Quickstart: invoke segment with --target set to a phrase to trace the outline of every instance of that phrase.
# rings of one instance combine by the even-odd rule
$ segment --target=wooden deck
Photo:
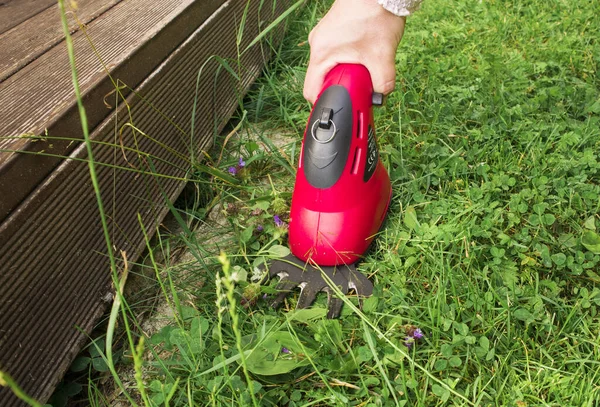
[[[0,369],[8,372],[28,393],[45,402],[86,339],[82,332],[89,332],[110,301],[111,279],[98,212],[86,162],[87,158],[73,92],[66,50],[55,0],[7,0],[0,4],[0,248]],[[183,188],[190,166],[189,158],[209,146],[215,133],[220,131],[237,106],[237,99],[257,76],[267,57],[259,44],[241,57],[238,82],[212,56],[237,60],[236,36],[247,0],[79,0],[77,12],[69,14],[79,75],[99,169],[99,179],[116,254],[123,250],[132,262],[145,247],[138,214],[148,231],[152,231],[167,212],[164,197],[174,200]],[[289,4],[286,0],[250,1],[241,50]],[[0,388],[0,406],[23,405],[5,388]],[[191,135],[192,107],[197,96],[196,124]],[[115,82],[126,102],[116,97]],[[203,66],[202,74],[196,90],[197,71]]]

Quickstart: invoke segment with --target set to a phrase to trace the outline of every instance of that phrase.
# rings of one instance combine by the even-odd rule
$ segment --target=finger
[[[320,63],[310,62],[307,71],[304,84],[304,98],[312,104],[314,104],[320,92],[326,75],[336,64],[335,62],[327,61]]]
[[[390,93],[394,90],[396,81],[395,59],[392,57],[390,61],[384,61],[377,63],[366,62],[366,66],[370,73],[373,84],[373,88],[374,92],[382,93],[386,95]]]

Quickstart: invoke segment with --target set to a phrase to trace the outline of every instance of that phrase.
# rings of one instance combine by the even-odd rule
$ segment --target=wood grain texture
[[[52,6],[57,1],[53,0],[0,0],[0,34],[5,32],[16,26],[46,9]]]
[[[99,181],[109,220],[112,241],[117,253],[123,250],[132,263],[145,247],[138,215],[149,232],[153,232],[168,210],[163,195],[174,201],[185,184],[185,177],[191,168],[190,155],[196,156],[210,145],[214,135],[222,129],[237,106],[237,102],[260,71],[268,56],[258,44],[237,62],[236,29],[246,5],[246,0],[230,0],[225,2],[175,50],[127,98],[131,116],[123,103],[93,131],[94,151],[99,170]],[[62,160],[59,166],[0,226],[0,328],[0,365],[12,375],[26,391],[41,400],[46,400],[86,339],[84,332],[90,332],[95,322],[109,304],[103,300],[112,292],[110,272],[98,213],[87,169],[85,147],[78,141],[68,160]],[[279,0],[265,0],[261,8],[259,1],[250,3],[243,39],[242,49],[290,3]],[[240,81],[236,80],[213,59],[215,55],[231,61],[239,70]],[[10,407],[22,405],[4,388],[0,388],[0,405]],[[198,102],[194,135],[190,134],[194,99]],[[196,92],[197,74],[203,65],[202,75]],[[283,37],[280,30],[273,33],[275,39]],[[134,132],[128,123],[134,123],[138,131]],[[123,150],[122,145],[138,151]]]
[[[48,51],[0,84],[0,196],[6,197],[0,201],[0,221],[6,218],[28,194],[60,164],[62,157],[67,156],[77,144],[65,139],[81,139],[82,135],[71,82],[70,66],[63,42]],[[121,91],[127,93],[129,88],[135,88],[180,44],[193,32],[198,23],[209,17],[223,0],[130,0],[121,2],[90,23],[86,32],[79,31],[73,35],[78,73],[90,127],[96,127],[110,112],[103,99],[114,91],[113,81],[119,81],[128,86]],[[44,136],[32,142],[31,135]]]
[[[64,37],[57,1],[52,1],[52,6],[45,9],[10,29],[0,35],[0,83],[34,60],[54,46],[62,41]],[[69,10],[67,15],[71,34],[79,30],[79,24],[88,24],[93,20],[122,0],[79,0],[77,11]],[[0,6],[0,15],[2,12],[2,6]]]

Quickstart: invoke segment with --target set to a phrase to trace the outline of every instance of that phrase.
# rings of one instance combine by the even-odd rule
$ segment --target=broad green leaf
[[[595,221],[595,217],[593,216],[589,216],[584,223],[584,228],[595,231],[596,230]]]
[[[233,281],[238,282],[246,282],[248,273],[245,269],[239,266],[234,266],[233,268],[233,272],[231,275]]]
[[[490,344],[489,339],[485,336],[481,336],[479,340],[479,343],[482,348],[487,352],[489,349]]]
[[[267,376],[288,373],[297,368],[311,364],[307,358],[314,356],[314,351],[305,345],[303,348],[293,335],[289,332],[280,331],[269,334],[265,340],[256,345],[246,360],[248,370],[255,374]],[[290,353],[282,352],[285,347]],[[307,356],[304,352],[308,352]]]
[[[475,336],[471,335],[469,335],[464,338],[465,339],[465,343],[470,344],[475,344],[477,340]]]
[[[248,228],[244,229],[240,235],[240,239],[242,243],[246,243],[249,242],[253,235],[254,229],[251,227],[246,227]]]
[[[571,248],[577,245],[577,242],[574,236],[575,235],[568,233],[570,234],[563,234],[559,236],[558,241],[559,243],[568,248]]]
[[[582,239],[582,244],[590,251],[595,254],[600,254],[600,237],[594,232],[589,230],[584,233]]]
[[[369,314],[376,311],[379,302],[379,298],[376,296],[372,296],[368,298],[363,302],[363,311],[367,314]]]
[[[327,313],[327,309],[323,308],[315,307],[305,309],[297,309],[287,314],[288,321],[295,321],[308,324],[312,322],[317,319],[321,319],[325,317]]]
[[[586,107],[586,111],[589,113],[600,113],[600,99],[599,99],[594,102]]]
[[[458,333],[464,336],[468,335],[469,330],[467,325],[463,323],[457,322],[456,321],[453,323],[453,327],[458,331]]]
[[[587,270],[586,273],[591,280],[592,281],[597,284],[600,283],[600,276],[596,273],[590,270]]]
[[[206,319],[200,316],[193,319],[191,323],[191,326],[190,330],[193,336],[203,336],[208,331],[209,327],[209,321]]]
[[[244,391],[246,388],[246,383],[237,375],[233,375],[228,378],[228,383],[232,388],[234,390],[238,392]]]
[[[454,356],[449,359],[449,363],[451,367],[458,367],[462,365],[462,361],[461,358],[457,356]]]
[[[393,351],[390,353],[386,353],[384,356],[383,361],[385,364],[398,366],[398,365],[402,364],[405,359],[405,355],[397,351]]]
[[[256,381],[252,380],[251,382],[252,388],[252,392],[255,394],[257,394],[262,388],[263,387],[262,384]]]
[[[562,253],[557,253],[551,256],[552,260],[555,264],[559,266],[563,265],[566,261],[566,255]]]
[[[302,398],[302,393],[298,390],[294,390],[290,398],[293,401],[297,402],[301,400]]]
[[[487,351],[480,346],[476,346],[474,349],[474,351],[475,355],[479,358],[484,358],[487,352]]]
[[[110,369],[109,368],[104,359],[100,357],[96,357],[92,359],[92,365],[95,370],[101,372],[106,372]]]
[[[286,256],[290,254],[290,250],[286,247],[281,245],[273,245],[268,249],[268,253],[274,257],[281,258]]]
[[[82,385],[79,383],[69,381],[65,383],[63,388],[69,397],[73,397],[81,393],[82,389]]]
[[[75,372],[79,372],[84,370],[87,369],[91,361],[91,358],[84,356],[75,359],[72,364],[70,368],[71,371]]]
[[[404,267],[407,268],[409,268],[416,263],[417,263],[417,258],[414,256],[409,256],[405,261]]]
[[[373,355],[370,349],[366,346],[360,346],[358,349],[357,359],[359,363],[365,362],[369,361],[373,359]]]
[[[365,387],[371,387],[380,385],[381,381],[376,377],[370,376],[365,376],[363,380],[362,380]],[[408,382],[412,380],[414,381],[414,379],[408,379],[407,382],[407,387],[411,388],[410,387],[408,384]]]
[[[490,253],[491,253],[493,257],[500,258],[504,257],[505,255],[505,250],[501,248],[493,247],[490,248]]]
[[[100,338],[94,341],[93,341],[89,348],[89,352],[92,358],[100,356],[102,351],[105,349],[105,340],[102,338]]]
[[[270,205],[270,202],[267,200],[262,200],[257,202],[252,206],[253,211],[257,209],[265,211],[269,208]]]
[[[404,220],[404,224],[411,230],[413,230],[417,231],[420,229],[420,225],[418,221],[416,211],[414,207],[412,206],[408,206],[405,212]]]
[[[186,344],[189,340],[189,338],[186,332],[181,328],[177,328],[170,332],[170,337],[169,339],[170,343],[178,345],[182,345]]]
[[[542,215],[547,207],[547,204],[543,203],[537,203],[539,204],[534,204],[533,207],[534,212],[538,214],[538,215]]]
[[[444,359],[439,359],[435,362],[434,366],[434,370],[437,371],[442,371],[446,369],[448,365],[448,361]]]
[[[518,308],[518,309],[514,311],[514,317],[519,320],[526,322],[528,324],[534,321],[536,319],[535,318],[531,312],[524,308]]]
[[[435,383],[432,387],[432,392],[437,396],[441,398],[444,402],[448,400],[450,396],[450,391],[445,388]]]
[[[241,359],[241,355],[239,353],[235,355],[222,361],[220,360],[222,359],[220,355],[213,361],[213,367],[206,370],[199,374],[199,376],[214,372],[214,371],[221,370],[223,367]],[[249,350],[244,351],[244,356],[248,356],[253,351]],[[213,388],[210,385],[209,388]]]
[[[186,321],[192,318],[197,316],[199,314],[198,310],[193,307],[189,306],[185,306],[181,307],[182,318]]]
[[[442,344],[440,348],[441,354],[444,356],[448,358],[452,356],[453,351],[453,347],[451,345],[447,344]]]
[[[556,219],[554,215],[550,214],[544,214],[542,218],[545,225],[550,226],[556,221]]]

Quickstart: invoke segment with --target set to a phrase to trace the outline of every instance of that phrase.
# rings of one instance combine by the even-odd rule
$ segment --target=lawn
[[[383,161],[391,176],[394,193],[386,224],[359,268],[375,284],[375,294],[359,307],[355,297],[346,298],[341,319],[325,319],[326,298],[320,298],[311,310],[294,311],[297,295],[290,295],[283,310],[269,308],[273,285],[259,285],[261,262],[287,254],[286,225],[300,142],[311,107],[302,99],[302,84],[309,51],[306,36],[327,8],[327,1],[312,1],[288,18],[288,33],[271,64],[244,102],[222,158],[219,150],[199,167],[196,182],[199,197],[172,209],[183,219],[195,219],[200,232],[186,226],[179,236],[164,236],[155,251],[166,252],[173,242],[186,244],[189,261],[157,268],[164,281],[163,290],[173,311],[172,323],[147,338],[134,359],[139,376],[125,385],[133,403],[142,405],[367,406],[471,406],[594,406],[600,404],[600,271],[600,182],[600,79],[596,71],[600,62],[600,2],[589,0],[456,1],[426,0],[422,9],[408,20],[407,29],[397,56],[398,88],[376,112],[376,129]],[[418,327],[424,338],[411,338]],[[94,404],[102,405],[101,396],[94,394]]]

